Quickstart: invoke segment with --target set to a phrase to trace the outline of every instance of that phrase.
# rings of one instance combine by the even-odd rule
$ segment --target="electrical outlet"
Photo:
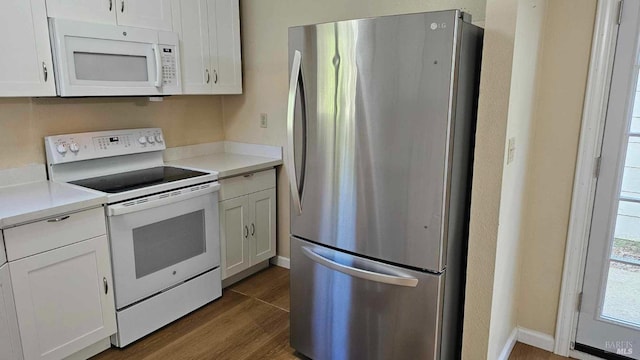
[[[516,141],[515,137],[511,137],[513,138],[509,138],[508,143],[507,161],[507,165],[513,162],[515,157],[516,145]]]
[[[260,127],[263,128],[267,128],[268,126],[268,118],[266,113],[261,113],[260,116]]]

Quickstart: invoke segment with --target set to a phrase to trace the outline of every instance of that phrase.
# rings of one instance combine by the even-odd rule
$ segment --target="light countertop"
[[[203,146],[193,147],[185,147],[181,149],[175,148],[171,150],[170,158],[166,159],[166,165],[182,167],[206,171],[213,171],[217,173],[219,178],[225,178],[262,170],[268,169],[282,164],[282,149],[279,147],[263,145],[246,144],[231,142],[225,142],[216,144],[207,144]]]
[[[177,166],[208,171],[214,171],[218,173],[218,178],[224,178],[261,170],[277,166],[282,164],[282,160],[264,157],[255,156],[224,153],[213,154],[178,160],[167,163],[170,166]]]
[[[40,181],[19,185],[0,187],[0,229],[51,217],[61,214],[98,206],[107,202],[104,195],[69,184],[46,181]]]

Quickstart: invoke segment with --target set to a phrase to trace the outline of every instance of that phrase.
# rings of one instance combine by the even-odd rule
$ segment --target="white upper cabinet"
[[[209,22],[207,8],[207,0],[178,0],[173,2],[174,10],[174,31],[178,32],[180,37],[182,56],[182,69],[183,91],[190,94],[209,94],[212,90],[211,84],[212,78],[212,73],[209,42],[208,26]]]
[[[171,5],[170,0],[47,0],[47,13],[49,17],[63,18],[73,20],[98,23],[102,23],[151,29],[160,30],[171,31],[172,27],[172,22]]]
[[[210,48],[215,50],[215,55],[212,50],[212,62],[218,65],[214,67],[214,74],[213,93],[218,94],[242,94],[241,55],[240,29],[239,16],[239,4],[238,0],[208,0],[209,19],[216,19],[209,24],[210,42]]]
[[[115,16],[116,8],[120,0],[46,0],[47,10],[48,17],[62,18],[90,22],[111,24],[115,23]]]
[[[172,31],[172,19],[171,4],[170,0],[113,0],[117,2],[117,21],[118,25],[144,28],[168,31]]]
[[[173,18],[173,30],[179,34],[181,42],[183,85],[183,93],[188,94],[242,94],[241,55],[240,42],[239,7],[238,0],[172,0]]]
[[[0,5],[0,24],[11,33],[3,34],[2,46],[5,50],[0,59],[0,96],[55,96],[56,94],[47,21],[45,0],[1,0]]]

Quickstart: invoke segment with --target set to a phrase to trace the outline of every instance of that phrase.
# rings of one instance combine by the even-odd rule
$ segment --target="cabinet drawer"
[[[221,185],[219,202],[221,201],[275,187],[276,183],[275,176],[275,169],[269,169],[269,170],[257,172],[245,175],[219,180]]]
[[[11,261],[95,237],[106,234],[106,229],[104,211],[102,207],[94,209],[70,214],[61,215],[40,221],[4,230],[5,242],[8,260]]]

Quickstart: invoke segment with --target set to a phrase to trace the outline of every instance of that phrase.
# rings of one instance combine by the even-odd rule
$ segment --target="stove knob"
[[[148,135],[147,140],[149,144],[153,144],[155,141],[155,140],[154,136],[149,136]]]
[[[147,140],[146,137],[143,136],[139,138],[138,141],[141,144],[146,144]]]
[[[67,148],[65,144],[58,144],[56,148],[58,153],[63,154],[65,154],[67,152]]]
[[[160,135],[156,135],[155,138],[156,142],[161,143],[164,141],[162,136]]]
[[[78,144],[76,143],[71,143],[69,147],[70,150],[75,153],[78,153],[80,149]]]

